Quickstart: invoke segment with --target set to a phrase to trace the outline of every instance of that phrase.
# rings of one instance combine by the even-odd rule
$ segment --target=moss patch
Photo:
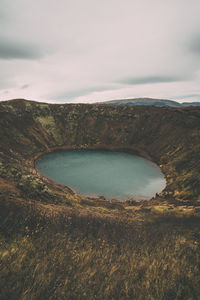
[[[58,127],[57,126],[53,116],[49,115],[45,116],[39,116],[35,118],[42,126],[47,132],[49,134],[53,137],[58,144],[62,144],[62,138],[61,133]]]

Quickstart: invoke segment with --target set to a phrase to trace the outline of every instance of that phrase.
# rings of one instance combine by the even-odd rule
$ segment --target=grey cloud
[[[107,97],[111,99],[125,97],[142,97],[146,96],[164,98],[179,95],[199,93],[200,67],[199,63],[200,43],[199,27],[200,23],[199,12],[200,0],[185,1],[167,1],[143,0],[127,1],[125,6],[123,0],[114,1],[93,1],[89,0],[81,1],[53,1],[43,0],[38,7],[37,1],[17,0],[0,0],[0,62],[1,66],[0,79],[0,91],[9,90],[9,96],[16,97],[16,93],[22,97],[38,99],[51,99],[57,101],[74,101],[84,95],[83,102],[90,98],[94,102],[101,97]],[[29,88],[26,83],[32,83]]]
[[[179,78],[175,76],[147,76],[145,77],[137,77],[139,78],[133,77],[128,77],[120,80],[117,82],[124,84],[132,85],[145,84],[162,83],[172,82],[181,81],[184,79],[180,78]]]
[[[42,57],[43,57],[44,54],[42,52],[37,46],[20,42],[11,41],[3,39],[0,38],[0,59],[10,60],[11,59],[38,59]]]
[[[200,98],[200,94],[186,94],[188,95],[179,96],[184,99],[191,98]]]
[[[21,86],[21,89],[25,89],[29,87],[31,85],[27,84],[25,84]]]
[[[196,36],[198,37],[192,39],[192,40],[189,44],[188,51],[189,49],[189,52],[196,54],[200,54],[200,36]]]
[[[3,71],[0,75],[0,90],[9,89],[7,88],[15,87],[16,85],[13,79],[11,78],[10,77],[6,72],[4,73]]]
[[[50,96],[51,99],[56,100],[61,100],[65,101],[63,100],[75,99],[77,97],[83,96],[91,92],[93,92],[89,89],[84,89],[86,90],[82,89],[84,90],[76,90],[72,91],[64,92],[52,97]]]
[[[8,8],[8,1],[6,2],[5,0],[1,0],[0,13],[1,22],[7,20],[9,14],[7,10]]]
[[[101,86],[97,87],[94,87],[82,89],[77,90],[73,90],[66,92],[61,93],[57,95],[52,96],[48,97],[51,98],[53,100],[68,100],[75,99],[81,96],[84,96],[90,94],[94,92],[100,92],[102,91],[114,89],[112,86]]]

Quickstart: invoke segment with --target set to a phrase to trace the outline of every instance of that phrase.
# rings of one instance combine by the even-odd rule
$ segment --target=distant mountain
[[[180,106],[184,106],[182,107],[187,106],[200,106],[200,102],[185,102],[180,104],[182,105]]]
[[[100,103],[107,104],[119,105],[134,106],[138,105],[145,106],[150,106],[169,107],[176,107],[195,106],[200,106],[200,102],[190,102],[180,103],[176,101],[172,100],[161,99],[147,98],[136,98],[132,99],[114,100],[102,102]]]

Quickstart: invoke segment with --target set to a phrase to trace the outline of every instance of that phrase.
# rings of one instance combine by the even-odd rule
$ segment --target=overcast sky
[[[154,0],[37,0],[0,0],[0,100],[16,98],[22,98],[53,102],[92,102],[115,99],[142,97],[149,97],[187,101],[200,101],[200,0],[170,0],[166,1]]]

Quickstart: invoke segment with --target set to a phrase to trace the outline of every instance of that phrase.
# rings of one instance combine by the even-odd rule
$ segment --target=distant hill
[[[183,107],[188,106],[200,106],[200,102],[183,102],[185,103],[181,103],[182,108]]]
[[[180,103],[176,101],[172,100],[163,99],[145,98],[136,98],[132,99],[114,100],[102,102],[100,103],[108,104],[119,105],[134,106],[138,105],[145,106],[150,106],[169,107],[176,107],[195,106],[200,106],[200,102],[190,102]]]

